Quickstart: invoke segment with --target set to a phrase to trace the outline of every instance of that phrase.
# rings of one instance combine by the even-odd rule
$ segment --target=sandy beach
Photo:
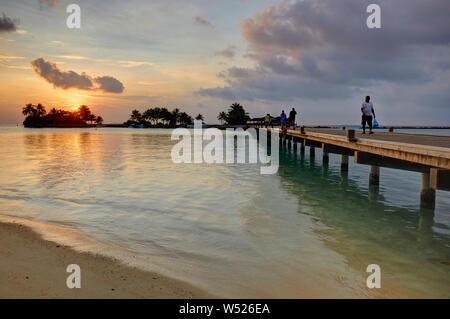
[[[24,224],[17,222],[0,222],[0,298],[207,298],[211,296],[201,290],[180,281],[162,276],[158,274],[127,266],[111,258],[84,252],[79,252],[67,246],[43,239],[40,235]],[[81,289],[69,289],[66,285],[66,279],[70,274],[66,272],[67,265],[76,263],[81,267]]]
[[[108,298],[137,298],[182,299],[215,298],[220,297],[208,293],[197,287],[173,278],[125,264],[120,260],[97,253],[80,251],[62,243],[61,235],[65,231],[65,239],[74,243],[78,241],[77,236],[82,236],[83,241],[89,242],[91,238],[63,226],[39,223],[25,219],[0,216],[0,298]],[[325,296],[323,290],[311,284],[307,284],[308,290],[303,287],[298,287],[298,298],[317,298],[322,295],[322,298],[427,298],[431,297],[407,289],[401,288],[384,281],[384,288],[382,292],[374,291],[362,294],[354,293],[339,295],[340,290],[330,291]],[[81,289],[69,289],[66,284],[67,277],[71,274],[66,272],[67,266],[74,263],[78,264],[81,269]],[[249,294],[243,298],[266,298],[271,296]],[[40,234],[46,231],[45,238]]]

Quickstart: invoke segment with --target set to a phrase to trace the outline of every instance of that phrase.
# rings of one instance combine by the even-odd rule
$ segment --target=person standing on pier
[[[282,112],[280,116],[280,122],[282,129],[286,124],[286,115],[283,109]]]
[[[373,103],[370,102],[370,96],[366,96],[365,102],[363,103],[362,104],[361,110],[362,114],[362,120],[363,134],[365,134],[366,124],[366,122],[369,126],[370,131],[369,134],[373,134],[372,128],[372,124],[373,118],[376,118],[373,106]],[[373,117],[372,119],[372,115],[373,113]]]
[[[266,129],[268,126],[269,126],[271,117],[270,114],[267,114],[264,119]]]
[[[295,129],[295,120],[297,112],[296,112],[295,108],[292,108],[291,112],[290,110],[289,119],[289,126],[293,129]]]

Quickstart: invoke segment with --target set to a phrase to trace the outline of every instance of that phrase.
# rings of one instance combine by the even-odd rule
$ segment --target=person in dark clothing
[[[289,119],[289,125],[291,128],[294,124],[295,126],[295,120],[297,112],[296,112],[295,108],[292,108],[291,112],[290,110]]]
[[[373,105],[370,101],[370,96],[366,96],[365,102],[363,103],[362,104],[361,110],[362,114],[362,120],[363,134],[365,134],[366,126],[367,123],[368,125],[370,130],[369,134],[373,134],[372,127],[372,122],[374,117],[375,119],[375,114],[374,110]],[[372,115],[373,113],[373,117],[372,119]]]

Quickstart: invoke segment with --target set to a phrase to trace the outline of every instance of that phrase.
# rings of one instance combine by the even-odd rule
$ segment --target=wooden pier
[[[302,127],[295,130],[287,130],[286,135],[282,136],[281,130],[279,130],[282,144],[295,145],[300,144],[300,152],[305,153],[305,146],[309,147],[310,156],[315,156],[315,148],[322,148],[323,162],[328,163],[330,153],[341,155],[341,171],[348,171],[349,156],[353,156],[356,163],[370,165],[369,184],[378,185],[380,180],[380,168],[384,167],[418,172],[422,173],[421,198],[421,206],[427,208],[434,208],[435,204],[436,190],[450,191],[450,136],[438,135],[385,132],[377,132],[373,135],[365,134],[351,130],[324,129],[314,128],[306,128]]]

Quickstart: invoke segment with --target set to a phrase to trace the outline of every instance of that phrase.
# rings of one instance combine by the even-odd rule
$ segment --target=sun
[[[76,106],[72,107],[73,112],[74,111],[77,111],[79,108],[79,106]]]

